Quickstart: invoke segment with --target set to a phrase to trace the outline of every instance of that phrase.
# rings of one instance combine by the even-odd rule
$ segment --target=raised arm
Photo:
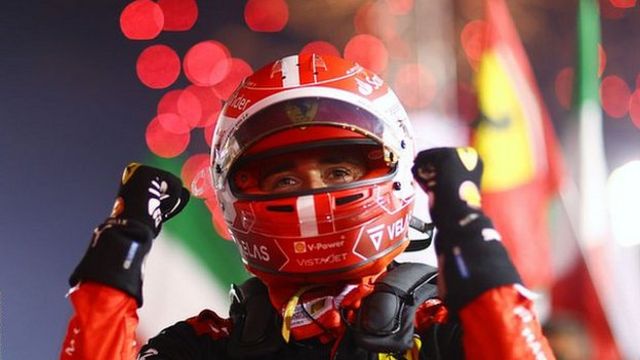
[[[463,344],[466,357],[476,359],[550,359],[554,357],[541,331],[541,327],[533,310],[532,302],[500,239],[500,234],[495,230],[491,221],[481,210],[480,183],[482,172],[482,162],[473,148],[438,148],[424,151],[417,155],[413,171],[415,179],[428,194],[431,215],[437,229],[435,244],[439,270],[439,291],[453,316],[459,316],[463,329]]]
[[[70,277],[70,297],[74,310],[61,351],[60,358],[66,360],[93,359],[133,359],[137,348],[135,341],[135,331],[138,321],[136,310],[142,305],[142,264],[151,247],[153,240],[159,232],[163,223],[181,211],[189,200],[189,192],[183,187],[179,178],[163,170],[132,163],[124,171],[113,210],[109,218],[95,230],[86,253]]]

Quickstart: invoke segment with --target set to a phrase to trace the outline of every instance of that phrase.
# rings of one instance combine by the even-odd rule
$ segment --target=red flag
[[[485,46],[476,78],[479,106],[482,115],[472,135],[471,143],[479,152],[485,163],[485,173],[482,181],[483,195],[483,209],[491,217],[526,285],[535,288],[547,288],[552,282],[552,272],[550,261],[547,213],[548,202],[557,190],[561,179],[561,158],[554,132],[542,100],[530,65],[504,0],[486,0],[485,14],[486,24]]]

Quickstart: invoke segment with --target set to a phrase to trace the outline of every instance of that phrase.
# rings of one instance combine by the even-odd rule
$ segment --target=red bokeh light
[[[625,13],[625,9],[616,7],[608,0],[602,0],[598,1],[600,8],[600,12],[602,17],[606,19],[613,19],[611,20],[619,19],[623,17]]]
[[[632,8],[636,5],[636,0],[610,0],[611,3],[614,7],[619,8],[625,9]]]
[[[564,108],[568,110],[571,108],[573,89],[574,70],[570,67],[566,67],[561,70],[558,73],[555,80],[555,93],[559,103]]]
[[[183,31],[190,30],[196,22],[198,15],[198,8],[195,0],[158,0],[158,4],[161,8],[164,14],[164,23],[163,30],[168,31]]]
[[[150,0],[135,0],[126,6],[121,13],[120,18],[120,28],[126,38],[133,40],[149,40],[155,38],[162,30],[164,23],[164,15],[162,10],[158,4]]]
[[[180,59],[174,50],[168,46],[164,45],[152,45],[143,50],[138,57],[136,65],[136,72],[138,77],[143,84],[153,89],[160,89],[165,88],[173,84],[180,74]]]
[[[245,61],[239,58],[232,58],[227,60],[229,70],[226,77],[219,83],[212,87],[220,99],[225,100],[227,99],[245,78],[253,73],[251,66]]]
[[[598,52],[599,62],[598,77],[601,77],[603,73],[607,63],[607,56],[605,51],[601,44],[598,44]]]
[[[630,92],[629,87],[623,79],[615,75],[611,75],[604,78],[601,83],[600,92],[603,110],[610,116],[616,118],[620,118],[626,115],[628,111]]]
[[[160,123],[159,119],[156,117],[151,121],[147,127],[145,137],[148,148],[157,156],[167,158],[171,158],[180,155],[188,146],[190,139],[190,133],[178,134],[172,133],[166,130]]]
[[[474,20],[467,23],[462,30],[460,36],[461,45],[470,64],[473,69],[477,69],[484,49],[485,41],[485,36],[487,29],[487,25],[485,21],[481,20]]]
[[[366,34],[360,34],[351,38],[346,45],[344,51],[344,58],[354,61],[368,69],[379,74],[381,74],[386,68],[388,64],[388,60],[389,56],[388,51],[380,39],[374,36]]]
[[[635,126],[640,130],[640,89],[636,89],[630,97],[629,102],[629,114],[632,121]]]
[[[229,70],[229,62],[225,61],[231,56],[225,45],[217,41],[210,40],[201,42],[190,48],[185,56],[183,64],[185,74],[192,83],[199,86],[212,86],[223,80]]]
[[[320,55],[331,55],[339,57],[340,53],[338,49],[332,44],[328,42],[324,41],[312,41],[304,46],[301,50],[299,54],[310,54],[314,53]]]
[[[186,124],[184,119],[177,114],[173,113],[166,113],[162,114],[158,114],[157,118],[163,128],[167,131],[174,134],[184,134],[189,132],[190,130],[189,126]]]
[[[432,100],[435,94],[435,80],[432,74],[421,65],[414,63],[402,65],[395,76],[394,87],[396,93],[405,106],[412,109],[417,109],[427,107]]]
[[[213,89],[209,87],[200,87],[195,85],[191,85],[184,90],[189,92],[198,98],[201,110],[200,121],[194,126],[201,127],[205,127],[214,124],[218,116],[222,106],[223,105]]]
[[[251,30],[258,32],[277,32],[282,30],[286,25],[288,20],[289,14],[288,6],[284,0],[249,0],[246,4],[244,10],[244,18],[247,25]]]
[[[182,167],[181,172],[181,177],[184,185],[188,188],[190,192],[194,192],[192,188],[193,181],[197,174],[203,169],[209,169],[209,164],[210,158],[209,154],[205,153],[199,153],[191,156],[185,161]]]
[[[209,199],[215,197],[214,189],[213,189],[211,172],[208,162],[202,166],[195,172],[191,181],[189,184],[191,194],[195,197],[203,199]]]
[[[405,15],[411,12],[413,8],[414,4],[414,0],[385,0],[388,6],[391,13],[395,15]]]
[[[204,128],[204,137],[205,141],[211,149],[212,145],[213,135],[215,128],[215,121],[213,124]]]
[[[354,26],[357,33],[364,34],[370,34],[383,39],[389,39],[397,35],[396,25],[397,26],[396,18],[391,15],[391,11],[387,2],[369,1],[361,5],[356,12],[354,19]]]
[[[201,119],[202,112],[200,100],[195,94],[189,91],[177,89],[167,92],[159,101],[157,109],[159,121],[166,130],[174,133],[181,134],[189,131],[193,128],[198,125]]]

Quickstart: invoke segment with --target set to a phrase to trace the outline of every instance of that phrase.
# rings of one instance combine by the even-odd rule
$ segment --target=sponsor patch
[[[293,243],[295,253],[305,253],[306,251],[306,243],[303,241],[297,241]]]

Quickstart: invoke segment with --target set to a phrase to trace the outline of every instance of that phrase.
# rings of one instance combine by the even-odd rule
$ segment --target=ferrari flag
[[[482,181],[483,195],[483,209],[494,221],[496,227],[501,233],[505,244],[526,285],[533,288],[547,288],[552,280],[550,261],[547,216],[548,202],[560,186],[561,158],[554,132],[540,95],[528,60],[504,0],[486,0],[485,14],[486,22],[485,45],[476,78],[479,106],[481,117],[472,134],[471,144],[477,149],[485,163],[485,173]]]

